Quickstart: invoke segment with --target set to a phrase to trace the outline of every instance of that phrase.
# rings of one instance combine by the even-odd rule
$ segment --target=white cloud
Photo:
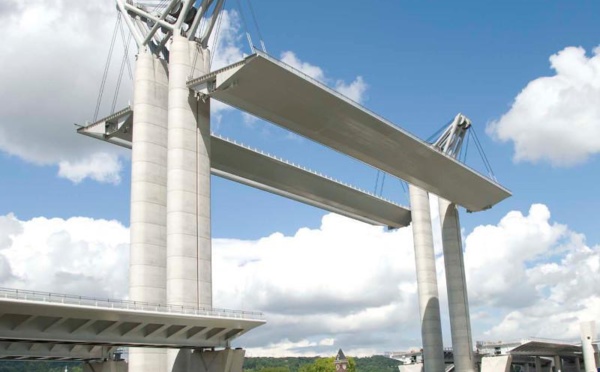
[[[281,61],[291,66],[314,79],[324,82],[325,80],[325,76],[323,70],[319,67],[306,62],[301,61],[292,51],[286,51],[281,54]]]
[[[338,80],[335,85],[335,89],[342,94],[355,101],[360,103],[364,100],[364,96],[368,86],[364,81],[363,77],[358,75],[357,78],[352,82],[348,84],[343,81]]]
[[[215,36],[217,42],[216,49],[213,53],[211,70],[216,70],[231,64],[242,60],[245,56],[242,44],[243,40],[241,30],[240,17],[238,12],[234,10],[223,10],[221,13],[220,27],[214,29],[209,41],[209,48],[213,47],[215,43]]]
[[[420,344],[420,335],[411,228],[388,231],[329,213],[323,218],[321,226],[315,229],[301,228],[292,237],[276,233],[256,241],[221,239],[213,240],[214,290],[216,307],[265,311],[268,323],[245,336],[236,343],[247,349],[249,355],[332,355],[340,346],[351,355],[367,355],[388,350],[406,349]],[[465,257],[474,334],[474,339],[516,339],[531,336],[562,338],[577,338],[579,321],[593,319],[600,313],[600,297],[596,291],[600,286],[600,246],[588,246],[583,236],[572,231],[567,226],[552,221],[548,207],[538,204],[531,206],[528,215],[515,211],[509,213],[495,225],[480,226],[467,236]],[[0,286],[117,298],[127,298],[128,249],[129,231],[117,222],[77,217],[68,219],[36,218],[22,222],[11,214],[0,217]],[[447,318],[442,260],[440,256],[438,267],[443,320]],[[446,343],[451,335],[445,330]]]
[[[590,157],[600,152],[600,77],[600,48],[594,49],[592,56],[586,56],[585,50],[580,47],[568,47],[550,57],[551,66],[555,71],[555,76],[541,77],[530,82],[517,96],[510,110],[497,121],[491,123],[487,129],[488,134],[502,141],[513,141],[515,148],[514,160],[519,161],[528,161],[533,163],[545,161],[555,166],[570,166],[581,163]]]
[[[103,69],[116,16],[113,4],[108,2],[57,1],[30,1],[25,5],[18,1],[10,0],[4,3],[2,12],[4,31],[3,65],[0,71],[0,99],[3,103],[0,107],[0,150],[37,165],[57,165],[62,162],[67,163],[94,156],[98,153],[125,154],[110,145],[77,135],[73,123],[81,123],[92,118]],[[112,66],[118,69],[122,56],[123,46],[117,42]],[[130,87],[129,78],[125,75],[121,89],[121,103],[125,100]],[[114,82],[108,81],[106,89],[104,103],[111,102],[114,91]],[[99,175],[99,170],[89,169],[87,173]],[[108,112],[103,105],[103,113]]]
[[[469,286],[469,295],[477,319],[480,337],[488,339],[517,339],[532,336],[564,339],[578,337],[579,321],[595,319],[600,312],[600,297],[597,292],[600,282],[600,246],[589,247],[583,236],[570,230],[567,226],[550,221],[550,212],[544,204],[532,205],[528,215],[514,211],[507,214],[497,225],[479,226],[466,239],[465,262]]]
[[[342,80],[337,80],[334,82],[331,78],[327,77],[321,68],[299,59],[293,51],[284,51],[281,55],[280,59],[283,62],[298,70],[312,78],[321,82],[332,86],[338,92],[359,103],[363,103],[366,97],[365,94],[368,87],[362,76],[358,76],[350,84]]]
[[[523,216],[519,211],[513,211],[507,214],[497,225],[476,227],[466,240],[465,266],[470,286],[470,296],[479,302],[489,306],[498,306],[515,307],[534,302],[537,295],[535,286],[526,280],[526,266],[537,259],[555,253],[559,245],[565,238],[568,231],[565,225],[550,224],[550,212],[546,206],[540,204],[531,206],[528,216]]]
[[[20,221],[14,215],[0,216],[0,242],[4,240],[6,244],[0,245],[0,286],[106,298],[126,298],[128,292],[129,230],[118,222],[77,217],[67,219],[38,217],[27,221]]]
[[[94,153],[88,157],[73,162],[67,161],[61,161],[59,164],[59,176],[66,178],[75,183],[79,183],[86,178],[90,178],[99,182],[118,184],[120,181],[121,162],[116,154],[102,153]]]

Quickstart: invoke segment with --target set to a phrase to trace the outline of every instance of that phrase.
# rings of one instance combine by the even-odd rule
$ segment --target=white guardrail
[[[0,288],[0,300],[4,299],[19,300],[31,302],[46,303],[55,303],[113,309],[120,309],[144,311],[189,315],[207,316],[225,318],[233,318],[251,320],[264,320],[264,315],[260,312],[236,310],[212,308],[194,307],[158,304],[136,301],[96,298],[81,296],[18,289]]]

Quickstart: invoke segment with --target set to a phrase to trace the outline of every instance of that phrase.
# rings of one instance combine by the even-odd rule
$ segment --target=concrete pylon
[[[443,372],[445,367],[444,362],[443,345],[437,277],[430,210],[429,197],[427,192],[413,185],[409,185],[413,236],[420,312],[424,367],[424,372]]]
[[[584,366],[585,372],[597,372],[597,368],[595,352],[592,342],[596,337],[595,321],[580,322],[580,330],[582,349],[584,362]]]
[[[209,101],[198,100],[186,85],[189,79],[209,72],[210,58],[208,50],[201,48],[199,44],[175,33],[171,44],[169,62],[168,123],[168,163],[167,204],[167,304],[171,306],[204,307],[212,308],[212,269],[210,207],[210,107]],[[167,367],[170,372],[178,351],[171,351]]]
[[[228,349],[214,351],[210,350],[197,350],[181,349],[178,354],[173,366],[172,372],[234,372],[242,372],[245,351],[241,349]]]
[[[130,300],[162,304],[166,303],[166,199],[167,177],[167,105],[168,83],[166,62],[145,51],[140,51],[136,60],[133,106],[135,112],[132,137],[132,154],[130,239],[130,287],[129,294]],[[164,349],[131,349],[129,359],[129,372],[162,372],[166,361],[166,353]]]
[[[456,372],[474,372],[475,368],[468,301],[462,245],[458,212],[456,205],[442,198],[439,198],[439,207],[443,246],[450,319],[452,345]]]

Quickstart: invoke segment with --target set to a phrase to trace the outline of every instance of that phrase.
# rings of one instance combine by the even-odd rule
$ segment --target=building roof
[[[556,341],[532,340],[531,341],[527,341],[511,350],[509,354],[518,355],[543,356],[553,356],[557,355],[562,356],[570,356],[581,355],[582,351],[581,346],[565,342]]]
[[[336,356],[335,360],[336,362],[341,361],[347,361],[347,359],[341,348],[340,348]]]

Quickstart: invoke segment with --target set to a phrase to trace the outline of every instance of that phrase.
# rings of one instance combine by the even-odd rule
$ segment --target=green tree
[[[304,365],[300,367],[299,372],[338,372],[335,368],[335,362],[333,357],[328,358],[321,358],[317,359],[314,363],[310,364]],[[348,358],[348,368],[345,372],[356,372],[356,364],[353,358]]]

